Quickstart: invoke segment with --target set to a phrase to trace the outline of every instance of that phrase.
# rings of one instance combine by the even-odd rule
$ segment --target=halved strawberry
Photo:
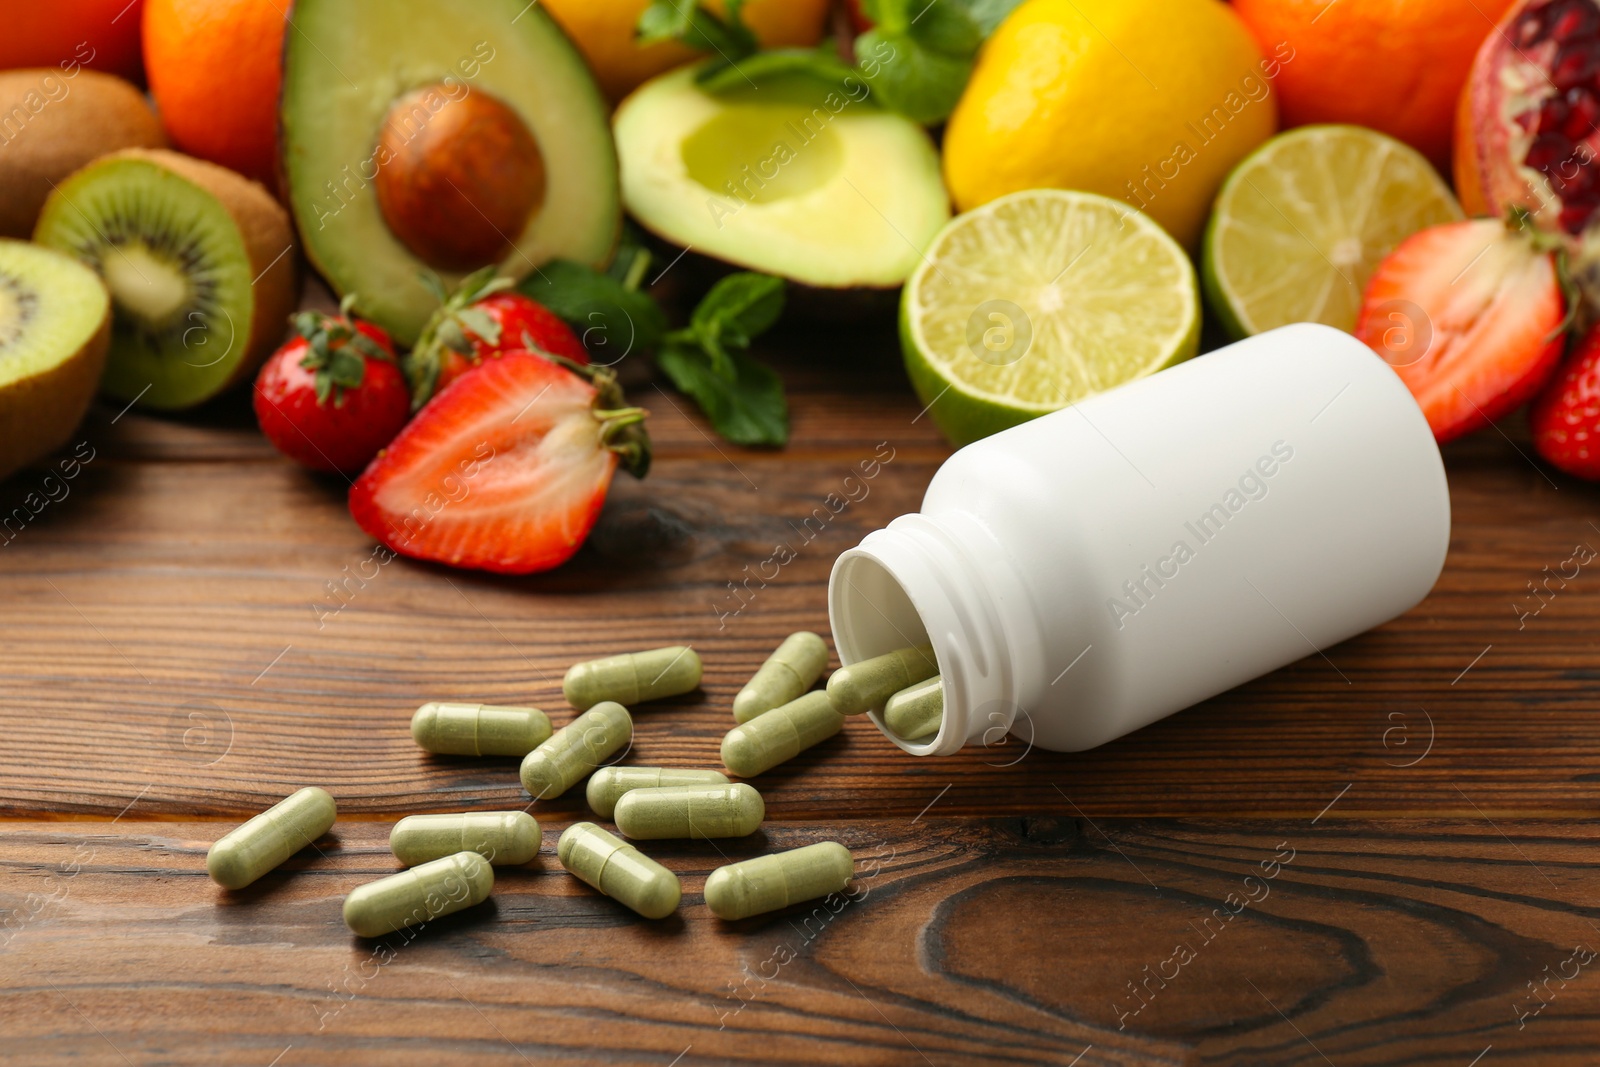
[[[1552,373],[1562,354],[1566,306],[1554,254],[1533,234],[1493,219],[1478,219],[1427,228],[1405,240],[1379,264],[1368,285],[1354,334],[1391,364],[1417,400],[1440,443],[1504,417],[1532,397]]]
[[[363,473],[350,491],[350,511],[361,528],[397,553],[465,568],[520,574],[557,567],[577,551],[594,525],[618,464],[642,478],[650,461],[649,441],[641,424],[646,412],[625,405],[610,373],[519,350],[475,366],[435,396]]]

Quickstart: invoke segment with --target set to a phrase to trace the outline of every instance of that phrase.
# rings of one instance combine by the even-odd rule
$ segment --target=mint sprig
[[[928,126],[944,121],[953,110],[971,76],[976,53],[984,38],[983,30],[968,8],[955,0],[864,0],[865,11],[876,25],[855,39],[856,54],[862,59],[862,70],[879,103]]]
[[[759,43],[753,32],[743,23],[741,10],[746,0],[724,0],[724,14],[720,17],[695,0],[655,0],[641,14],[636,25],[635,38],[638,43],[647,44],[675,40],[697,50],[713,53],[715,59],[697,75],[702,80],[730,67],[759,50]]]
[[[788,412],[782,382],[776,373],[746,354],[752,340],[771,326],[782,312],[787,288],[782,278],[744,271],[721,278],[693,312],[689,325],[666,335],[656,360],[677,388],[695,400],[720,435],[739,445],[782,446],[788,439]]]

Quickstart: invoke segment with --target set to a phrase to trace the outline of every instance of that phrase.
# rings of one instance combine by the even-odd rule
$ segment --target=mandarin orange
[[[223,165],[275,189],[277,168],[277,110],[282,68],[281,53],[289,0],[147,0],[144,15],[144,56],[149,85],[170,138],[183,152]]]
[[[1287,55],[1276,88],[1284,126],[1345,122],[1373,128],[1411,144],[1448,174],[1456,104],[1477,49],[1513,0],[1233,0],[1233,7],[1251,29],[1264,53]]]

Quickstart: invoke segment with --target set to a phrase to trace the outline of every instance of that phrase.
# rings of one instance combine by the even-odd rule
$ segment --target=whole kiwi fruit
[[[70,74],[54,67],[0,71],[0,237],[28,237],[53,186],[96,157],[124,148],[159,148],[168,144],[162,125],[142,93],[130,83],[114,76],[82,68]]]

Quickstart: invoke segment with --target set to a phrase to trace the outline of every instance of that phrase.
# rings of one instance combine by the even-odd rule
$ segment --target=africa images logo
[[[1139,614],[1169,582],[1178,576],[1182,567],[1194,559],[1202,548],[1221,534],[1226,525],[1250,503],[1266,498],[1269,491],[1269,480],[1294,457],[1293,447],[1280,439],[1271,446],[1270,455],[1263,455],[1239,477],[1236,485],[1228,488],[1221,499],[1183,526],[1189,537],[1180,537],[1167,553],[1151,564],[1145,564],[1135,576],[1122,583],[1122,597],[1109,597],[1105,604],[1118,630],[1125,628],[1128,619]]]

